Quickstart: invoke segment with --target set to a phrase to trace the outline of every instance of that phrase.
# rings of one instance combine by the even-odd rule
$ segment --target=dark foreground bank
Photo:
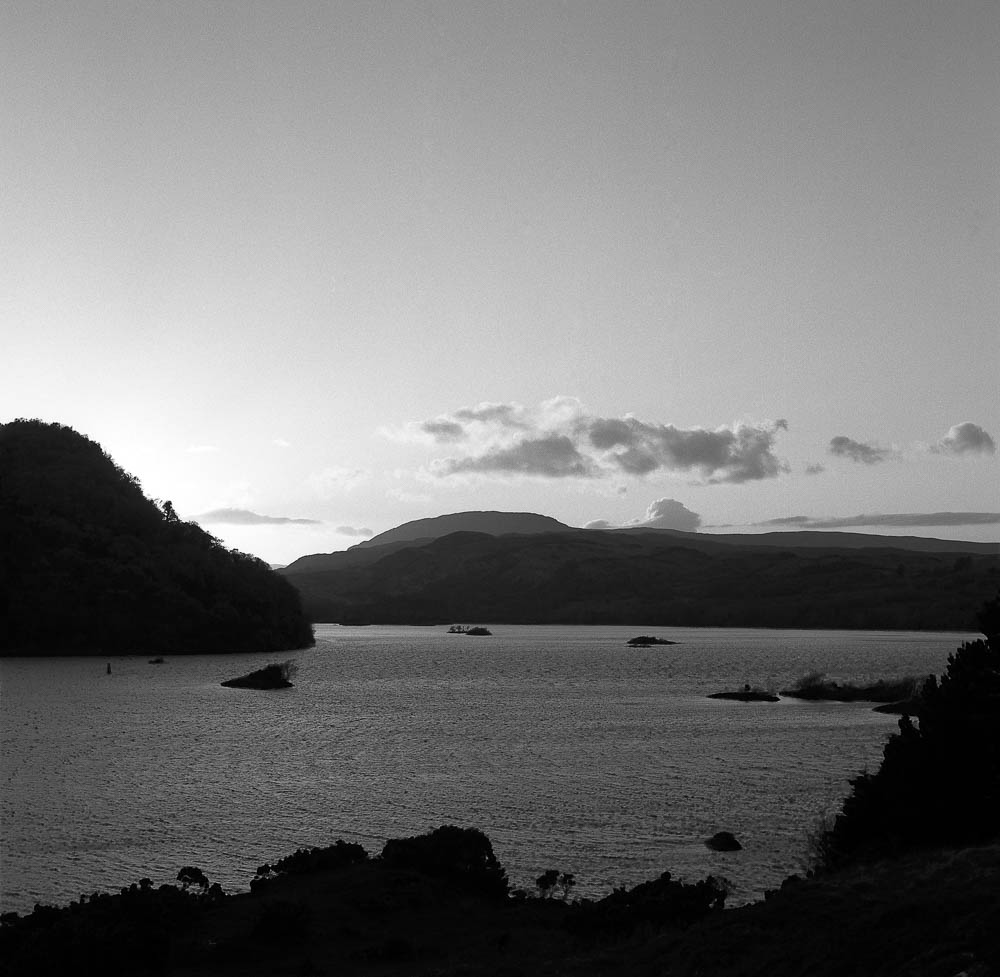
[[[341,842],[327,849],[301,852],[259,872],[251,892],[227,897],[191,866],[183,870],[180,885],[154,888],[145,881],[114,895],[94,896],[61,909],[43,908],[18,919],[6,918],[0,932],[0,949],[6,974],[143,975],[419,975],[556,974],[791,975],[905,974],[919,977],[985,976],[1000,972],[1000,845],[926,852],[808,880],[791,880],[761,903],[724,911],[725,886],[713,879],[686,885],[664,877],[595,901],[572,901],[572,879],[564,873],[542,873],[536,892],[510,894],[485,835],[452,827],[421,838],[390,842],[378,858],[369,858],[359,846]]]

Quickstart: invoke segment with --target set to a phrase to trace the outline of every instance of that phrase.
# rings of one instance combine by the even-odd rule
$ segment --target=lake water
[[[443,628],[318,626],[315,648],[279,655],[176,656],[157,666],[140,657],[101,659],[0,660],[1,816],[0,909],[26,911],[37,902],[65,903],[85,892],[115,889],[147,875],[155,882],[172,881],[181,865],[197,865],[229,891],[247,888],[256,866],[303,847],[353,839],[376,853],[384,841],[451,823],[484,829],[514,883],[526,885],[548,867],[576,873],[578,894],[598,896],[669,871],[686,881],[720,873],[736,885],[734,903],[756,898],[804,865],[806,833],[846,795],[850,776],[877,765],[896,720],[859,703],[743,703],[709,700],[705,695],[749,683],[781,690],[811,670],[852,681],[943,672],[948,654],[975,635],[931,633],[677,629],[629,627],[494,626],[492,638],[446,634]],[[220,687],[219,682],[285,658],[298,663],[294,689],[260,693]],[[745,846],[739,853],[711,853],[702,841],[720,829],[733,831]],[[660,634],[679,644],[632,650],[624,642],[638,633]]]

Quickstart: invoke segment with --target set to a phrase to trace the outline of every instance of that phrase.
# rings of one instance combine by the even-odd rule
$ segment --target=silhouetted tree
[[[467,889],[492,898],[505,899],[509,890],[505,870],[496,858],[489,838],[479,830],[445,825],[426,835],[387,841],[381,855],[382,860],[391,867],[409,869],[453,881]]]
[[[203,871],[196,867],[190,866],[185,866],[178,872],[177,881],[181,882],[182,886],[185,891],[192,885],[197,885],[204,892],[209,889],[209,881]]]
[[[816,870],[830,870],[858,861],[878,859],[921,848],[983,844],[1000,837],[1000,639],[997,635],[998,601],[989,601],[978,614],[986,639],[966,643],[948,658],[947,670],[940,680],[930,676],[917,700],[915,724],[908,715],[899,720],[899,731],[888,739],[880,767],[874,774],[864,773],[851,781],[852,788],[832,826],[815,840]]]

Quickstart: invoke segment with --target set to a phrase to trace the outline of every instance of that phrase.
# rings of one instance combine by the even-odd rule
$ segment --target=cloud
[[[651,503],[647,509],[646,516],[638,525],[654,528],[661,528],[695,532],[701,524],[701,519],[700,515],[690,510],[682,503],[674,499],[662,498]]]
[[[370,537],[374,535],[371,529],[364,527],[359,528],[348,526],[337,526],[334,530],[337,534],[354,537]]]
[[[460,409],[428,421],[406,424],[403,430],[420,440],[462,445],[462,455],[432,461],[430,471],[438,477],[466,474],[526,475],[547,478],[597,478],[614,475],[640,477],[659,472],[692,472],[708,483],[739,483],[775,477],[790,470],[774,453],[777,433],[788,429],[786,420],[756,423],[743,422],[710,430],[643,421],[629,414],[619,417],[602,417],[589,414],[577,398],[558,396],[529,409],[515,403],[503,404],[490,403]]]
[[[194,444],[188,446],[185,450],[189,453],[200,454],[215,453],[219,451],[218,446],[207,444]]]
[[[478,456],[444,459],[432,464],[432,471],[439,475],[487,473],[531,475],[549,478],[582,477],[595,477],[598,473],[593,462],[581,454],[571,439],[563,435],[552,435],[547,437],[522,440],[506,448],[493,448]]]
[[[274,438],[271,443],[275,446],[283,449],[287,449],[291,447],[291,443],[283,438]]]
[[[825,468],[822,464],[814,463],[806,466],[805,471],[805,475],[816,475],[824,472]]]
[[[783,420],[757,425],[745,423],[710,430],[699,428],[685,430],[669,425],[647,423],[628,415],[623,418],[583,418],[577,427],[593,448],[602,454],[605,462],[617,467],[623,474],[644,475],[662,469],[670,471],[698,471],[710,483],[737,483],[774,477],[789,468],[772,453],[778,430],[787,430],[787,422]]]
[[[842,435],[831,439],[828,450],[832,455],[849,458],[855,462],[870,465],[874,465],[896,456],[894,449],[878,447],[867,442],[859,442]]]
[[[782,526],[793,525],[799,528],[834,529],[853,527],[922,527],[987,525],[1000,524],[1000,513],[978,512],[936,512],[930,513],[863,514],[858,516],[827,518],[817,518],[805,516],[796,516],[777,518],[754,524],[758,526]]]
[[[951,427],[946,435],[930,447],[931,452],[942,454],[995,454],[996,446],[992,437],[980,426],[971,422],[964,422]]]
[[[641,528],[668,529],[695,532],[701,524],[701,516],[690,510],[682,503],[674,499],[663,498],[654,501],[648,506],[645,514],[622,525],[616,525],[606,520],[595,520],[586,524],[583,528],[601,530],[624,528]]]
[[[268,516],[259,514],[245,509],[235,508],[221,508],[192,517],[197,523],[216,524],[243,525],[275,525],[284,524],[307,525],[320,525],[321,521],[312,519]]]
[[[442,420],[423,422],[420,426],[421,430],[432,437],[436,442],[446,442],[463,440],[466,436],[464,427],[456,421]]]
[[[492,423],[518,429],[525,429],[531,426],[524,418],[525,410],[521,405],[514,403],[496,403],[484,402],[472,408],[462,408],[456,411],[454,417],[460,421],[469,421],[487,424]]]

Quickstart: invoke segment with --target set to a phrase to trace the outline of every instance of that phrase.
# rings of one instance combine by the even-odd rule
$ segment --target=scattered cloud
[[[777,518],[754,524],[758,526],[795,526],[799,528],[832,529],[855,527],[923,527],[989,525],[1000,524],[1000,513],[980,512],[936,512],[932,513],[865,514],[848,517],[822,518],[796,516]]]
[[[218,446],[207,444],[192,444],[185,449],[187,453],[202,454],[215,453],[219,451]]]
[[[995,454],[996,446],[992,436],[980,426],[971,422],[964,422],[951,427],[947,434],[929,448],[933,453],[958,455],[965,454]]]
[[[806,465],[805,472],[806,475],[816,475],[824,472],[826,467],[821,464],[817,463]]]
[[[737,483],[775,477],[789,468],[772,453],[777,431],[788,429],[784,419],[762,424],[739,423],[732,427],[681,429],[671,425],[646,423],[626,414],[624,418],[581,418],[577,430],[601,456],[602,460],[628,475],[645,475],[661,469],[669,471],[697,471],[710,483]]]
[[[364,527],[338,526],[333,530],[340,535],[355,537],[370,537],[374,535],[371,529]]]
[[[624,524],[614,524],[606,520],[597,520],[587,523],[585,529],[647,528],[680,530],[690,532],[696,531],[701,524],[701,516],[690,510],[682,503],[674,499],[663,498],[654,501],[648,506],[645,514]]]
[[[612,475],[640,477],[656,473],[693,473],[708,483],[739,483],[775,477],[790,470],[774,453],[777,433],[788,429],[786,420],[759,423],[743,422],[713,429],[697,428],[684,429],[673,425],[643,421],[629,414],[619,417],[602,417],[590,414],[576,398],[556,397],[530,409],[515,403],[489,403],[460,409],[424,422],[411,423],[387,435],[463,447],[460,455],[432,461],[429,471],[437,477],[467,474],[523,475],[545,478],[574,478],[593,479]]]
[[[245,509],[237,508],[220,508],[192,517],[195,522],[209,524],[250,525],[283,525],[287,524],[304,525],[320,525],[321,521],[312,519],[262,515]]]
[[[898,456],[894,449],[879,447],[867,442],[859,442],[843,435],[832,437],[828,449],[830,454],[837,456],[850,458],[854,462],[873,465]]]
[[[437,442],[459,441],[464,439],[466,435],[463,425],[455,421],[446,420],[424,422],[419,426],[423,432],[429,435]]]
[[[493,473],[531,475],[549,478],[578,477],[596,477],[599,473],[593,461],[581,454],[571,439],[564,435],[552,435],[545,437],[521,440],[511,446],[492,448],[477,456],[443,459],[431,464],[431,471],[441,476],[469,473]]]
[[[454,415],[457,420],[462,421],[477,422],[485,424],[497,424],[517,429],[527,429],[531,426],[524,419],[524,409],[521,405],[514,403],[494,403],[486,402],[472,408],[462,408],[456,411]],[[550,407],[567,398],[557,398],[549,402]]]
[[[662,498],[651,503],[647,509],[644,519],[639,521],[638,525],[654,528],[662,528],[686,531],[696,531],[701,524],[701,519],[700,515],[690,510],[682,503],[674,499]]]
[[[283,449],[287,449],[292,446],[290,442],[282,438],[274,438],[271,443],[275,446]]]

